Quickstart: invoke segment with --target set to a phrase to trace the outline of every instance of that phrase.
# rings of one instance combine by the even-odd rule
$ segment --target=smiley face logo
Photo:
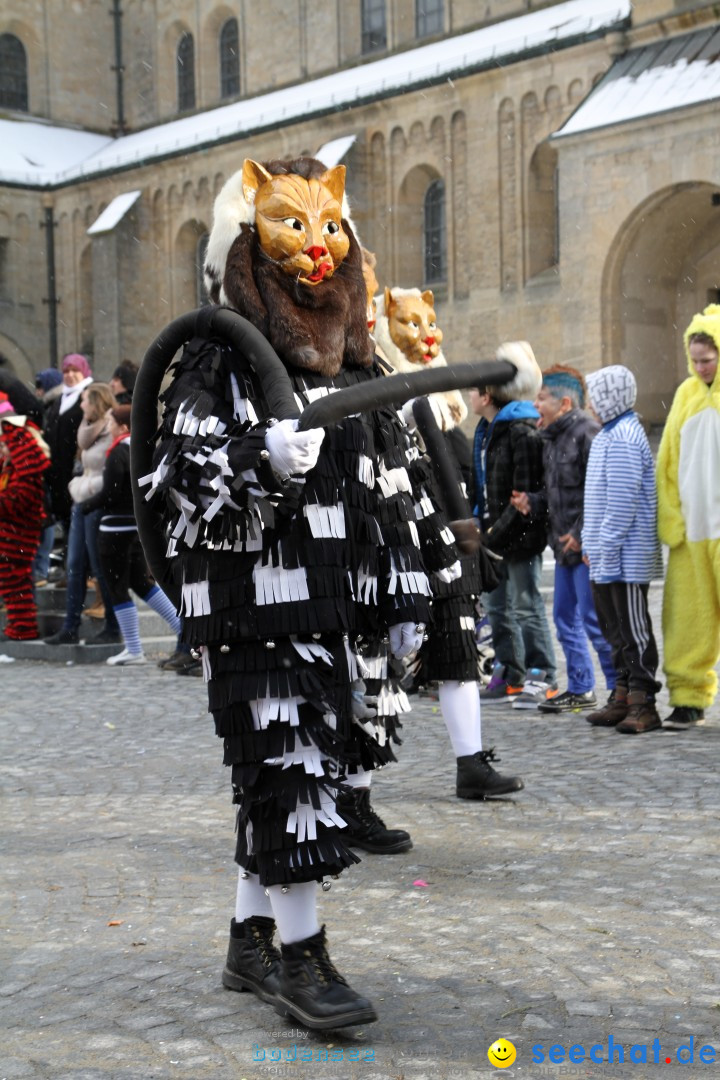
[[[507,1068],[515,1062],[516,1058],[516,1048],[512,1043],[505,1039],[498,1039],[488,1048],[488,1059],[492,1065],[498,1068]]]

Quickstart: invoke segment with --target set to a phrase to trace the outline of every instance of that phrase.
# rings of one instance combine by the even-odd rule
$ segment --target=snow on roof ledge
[[[94,236],[112,231],[141,195],[141,190],[136,190],[116,196],[102,212],[93,224],[87,230],[87,235]]]
[[[651,116],[720,100],[720,27],[714,26],[632,49],[619,58],[558,132],[553,135],[554,140],[570,135],[593,131],[647,118]]]
[[[82,147],[79,132],[72,132],[73,156],[50,162],[40,153],[44,142],[48,142],[48,130],[56,132],[67,149],[69,129],[0,119],[0,143],[3,147],[0,181],[30,186],[59,185],[135,167],[225,141],[245,138],[251,134],[301,121],[305,117],[351,108],[362,102],[406,92],[527,54],[604,33],[626,21],[630,16],[631,0],[567,0],[475,30],[449,37],[299,84],[174,120],[115,139],[93,135],[94,143]],[[24,133],[23,153],[13,153]]]

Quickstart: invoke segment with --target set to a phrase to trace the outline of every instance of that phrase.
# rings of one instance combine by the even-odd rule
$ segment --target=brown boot
[[[654,699],[649,697],[644,691],[633,691],[628,694],[628,709],[626,717],[616,727],[617,732],[631,734],[639,734],[661,728],[662,724],[656,708]]]
[[[93,619],[105,619],[105,608],[100,589],[95,579],[89,579],[88,585],[93,584],[95,591],[95,597],[91,605],[83,610],[83,615]]]
[[[594,726],[603,726],[614,727],[626,717],[629,708],[628,701],[628,689],[618,685],[611,693],[605,706],[601,709],[593,712],[586,716],[587,722]]]

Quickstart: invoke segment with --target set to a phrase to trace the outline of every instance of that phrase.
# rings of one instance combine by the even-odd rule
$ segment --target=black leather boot
[[[465,799],[485,799],[500,796],[521,790],[525,787],[521,778],[501,775],[492,767],[491,762],[499,761],[494,752],[494,747],[486,751],[479,751],[474,754],[457,758],[457,770],[456,791],[457,797]]]
[[[368,852],[381,854],[398,853],[409,850],[414,845],[408,832],[398,829],[387,829],[383,821],[370,805],[370,788],[357,788],[340,792],[337,801],[337,808],[347,823],[347,828],[340,833],[350,847],[358,847]]]
[[[238,923],[232,918],[226,965],[221,976],[224,987],[238,991],[250,990],[265,1002],[275,1004],[280,981],[281,965],[280,952],[273,944],[275,921],[270,917],[254,916]]]
[[[355,992],[335,968],[328,955],[324,925],[317,934],[296,943],[281,946],[282,966],[279,991],[274,1002],[276,1010],[280,1015],[293,1018],[306,1027],[325,1030],[377,1021],[377,1014],[369,1001]]]

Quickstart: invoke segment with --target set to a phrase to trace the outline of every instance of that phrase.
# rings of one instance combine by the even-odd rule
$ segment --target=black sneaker
[[[538,705],[538,711],[547,713],[574,712],[578,713],[584,710],[596,707],[597,701],[594,692],[580,693],[573,693],[568,690]]]
[[[65,629],[61,629],[54,634],[44,638],[44,643],[51,645],[79,644],[79,635],[78,631],[70,631]]]
[[[689,727],[703,723],[705,718],[703,710],[697,707],[681,706],[676,706],[671,713],[663,723],[663,727],[671,730],[680,731],[688,730]]]

